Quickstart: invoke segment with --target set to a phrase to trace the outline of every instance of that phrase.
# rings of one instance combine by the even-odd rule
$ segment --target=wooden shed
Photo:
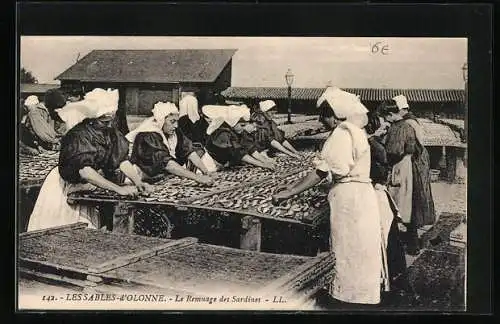
[[[42,102],[44,99],[45,92],[51,89],[56,89],[60,87],[58,84],[42,84],[34,83],[36,84],[21,83],[20,86],[20,99],[25,99],[29,96],[31,95],[35,95],[40,99],[38,100]]]
[[[232,57],[237,50],[231,49],[177,49],[175,50],[94,50],[59,75],[55,78],[61,81],[61,88],[79,88],[86,92],[98,87],[119,89],[120,95],[120,101],[119,108],[132,115],[150,115],[154,104],[159,101],[169,101],[178,104],[183,92],[195,92],[202,103],[208,97],[231,86]]]

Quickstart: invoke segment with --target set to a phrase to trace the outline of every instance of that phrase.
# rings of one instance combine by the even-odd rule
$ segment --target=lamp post
[[[285,75],[285,79],[286,83],[288,86],[288,117],[287,124],[292,124],[291,117],[291,104],[292,106],[291,97],[291,87],[293,83],[294,77],[293,73],[292,73],[291,69],[288,69],[286,74]]]

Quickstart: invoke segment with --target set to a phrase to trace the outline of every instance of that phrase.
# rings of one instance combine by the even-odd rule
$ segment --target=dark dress
[[[138,166],[147,176],[152,177],[165,173],[165,169],[169,161],[172,160],[176,161],[178,164],[183,165],[188,161],[188,157],[194,150],[192,143],[178,128],[176,131],[177,139],[177,143],[175,155],[175,159],[171,156],[168,148],[163,142],[163,138],[159,133],[153,132],[147,132],[139,133],[134,140],[131,158],[130,161]]]
[[[169,161],[173,160],[182,165],[188,161],[187,158],[194,150],[191,142],[178,128],[176,131],[177,139],[177,143],[175,155],[175,159],[170,155],[169,150],[163,142],[163,138],[159,133],[153,132],[145,132],[137,134],[134,142],[130,161],[138,166],[145,173],[150,177],[154,177],[166,173],[165,169]],[[134,227],[135,234],[165,238],[170,238],[174,227],[170,218],[168,211],[159,207],[149,207],[147,208],[142,208],[136,215]]]
[[[84,182],[78,171],[87,166],[92,167],[95,171],[103,170],[105,177],[112,181],[116,179],[117,175],[116,171],[121,163],[128,159],[129,143],[123,134],[113,127],[109,127],[105,124],[96,119],[86,119],[68,131],[62,138],[58,164],[60,176],[67,182],[75,184]]]
[[[201,118],[193,124],[187,115],[186,115],[179,118],[178,122],[179,128],[186,137],[190,139],[194,143],[199,143],[202,145],[204,145],[208,136],[206,133],[208,127],[208,123],[205,119]]]
[[[242,134],[237,134],[229,125],[223,124],[207,138],[206,149],[214,160],[223,165],[227,163],[230,165],[237,165],[241,164],[241,160],[244,156],[253,154],[256,150],[254,136],[244,131]]]
[[[391,286],[394,282],[394,279],[406,271],[406,263],[405,254],[401,239],[401,234],[398,227],[398,221],[395,217],[389,230],[387,251],[389,275]],[[385,149],[379,138],[373,136],[368,139],[370,146],[371,160],[370,177],[374,184],[386,185],[387,183],[389,168]]]
[[[398,121],[391,125],[386,136],[385,147],[386,145],[387,156],[390,167],[394,166],[397,163],[406,155],[411,154],[413,179],[412,202],[412,211],[410,219],[412,227],[419,228],[425,225],[430,225],[434,224],[436,216],[435,209],[430,182],[430,163],[428,151],[417,139],[415,130],[406,120],[410,119],[417,120],[412,114],[408,113],[403,120]]]
[[[256,142],[259,150],[260,151],[267,149],[269,149],[271,153],[275,152],[274,148],[271,146],[271,142],[274,140],[281,144],[286,140],[285,136],[283,131],[279,129],[277,124],[264,113],[257,111],[252,116],[253,121],[255,121],[257,128],[255,135]]]
[[[200,158],[205,154],[205,145],[208,135],[205,133],[208,127],[208,123],[205,119],[201,118],[193,124],[187,115],[186,115],[179,118],[178,124],[181,131],[192,143],[194,149],[197,153]],[[196,170],[196,166],[189,161],[187,164],[187,169],[193,172],[197,171]]]

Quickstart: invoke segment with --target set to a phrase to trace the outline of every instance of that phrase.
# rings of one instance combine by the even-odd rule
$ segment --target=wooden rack
[[[174,240],[161,239],[89,229],[82,222],[66,226],[20,234],[19,239],[19,268],[21,277],[49,280],[58,284],[65,284],[89,291],[109,292],[119,290],[124,293],[124,285],[130,294],[137,290],[198,295],[207,295],[228,292],[244,292],[262,296],[281,295],[291,299],[307,299],[324,286],[333,274],[334,259],[329,252],[313,257],[274,254],[242,250],[199,243],[193,238]]]

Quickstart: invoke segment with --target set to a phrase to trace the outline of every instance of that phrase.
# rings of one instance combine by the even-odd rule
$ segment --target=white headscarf
[[[94,102],[96,104],[92,107],[96,107],[94,119],[104,115],[112,114],[116,112],[118,108],[119,94],[118,89],[113,90],[109,89],[105,90],[100,88],[97,88],[87,93],[84,97],[84,101]]]
[[[188,117],[191,121],[193,123],[197,122],[200,118],[199,112],[198,109],[198,102],[196,98],[191,95],[187,95],[180,101],[179,106],[179,117],[181,117],[187,115]]]
[[[271,109],[276,106],[275,102],[272,100],[270,100],[260,101],[259,106],[261,111],[265,112]]]
[[[225,122],[231,127],[233,127],[242,119],[246,121],[250,121],[250,109],[245,105],[238,106],[234,105],[228,106],[211,105],[207,105],[202,107],[202,113],[211,119],[210,124],[207,129],[207,134],[210,135],[216,130]]]
[[[337,117],[342,119],[347,118],[358,115],[365,115],[368,111],[364,105],[361,102],[358,96],[355,95],[342,90],[336,87],[328,87],[318,100],[317,103],[317,107],[320,107],[323,102],[327,101],[329,105],[334,112]]]
[[[152,110],[153,116],[148,118],[141,123],[137,128],[130,132],[125,136],[130,143],[134,143],[135,138],[139,133],[146,132],[155,132],[161,135],[163,142],[167,147],[171,156],[175,158],[175,151],[177,144],[177,137],[175,133],[167,138],[162,130],[166,117],[172,114],[180,114],[175,104],[168,102],[167,103],[161,102],[157,102]]]
[[[353,142],[353,149],[356,156],[368,149],[367,138],[365,131],[362,130],[368,122],[367,109],[361,102],[358,96],[344,91],[336,87],[329,87],[318,100],[317,104],[318,108],[326,100],[337,117],[345,120],[336,127],[348,130],[350,132]]]
[[[24,105],[27,106],[33,106],[39,104],[39,100],[37,96],[33,95],[30,95],[32,96],[27,97],[25,101],[24,100]]]
[[[407,98],[403,95],[399,95],[392,98],[396,103],[396,104],[399,109],[399,110],[404,109],[408,109],[409,107],[407,100]]]
[[[66,130],[69,130],[87,118],[97,118],[107,114],[113,114],[118,108],[118,98],[119,100],[118,90],[110,90],[112,89],[104,90],[99,88],[98,87],[85,95],[85,99],[75,102],[70,102],[63,107],[55,110],[66,125]]]

